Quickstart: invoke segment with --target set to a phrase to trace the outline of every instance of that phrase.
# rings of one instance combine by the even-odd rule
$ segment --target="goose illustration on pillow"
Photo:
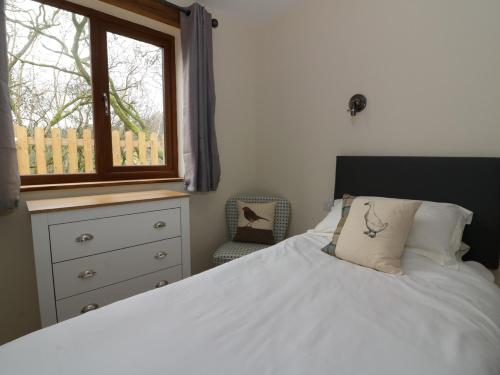
[[[366,226],[368,230],[363,232],[369,237],[375,239],[377,234],[385,230],[389,225],[389,223],[384,223],[375,212],[375,202],[368,202],[364,204],[370,207],[368,209],[364,216]]]

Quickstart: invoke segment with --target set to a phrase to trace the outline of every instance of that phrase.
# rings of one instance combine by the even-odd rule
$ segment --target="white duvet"
[[[404,276],[388,275],[338,260],[319,251],[329,240],[309,234],[295,237],[277,245],[169,286],[137,296],[39,331],[0,347],[0,373],[8,375],[132,374],[136,375],[203,374],[291,374],[428,375],[500,375],[500,290],[475,268],[464,265],[459,270],[441,267],[422,257],[408,252],[403,259]]]

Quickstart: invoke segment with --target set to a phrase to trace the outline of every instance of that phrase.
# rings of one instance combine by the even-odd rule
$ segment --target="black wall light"
[[[361,94],[356,94],[350,99],[348,112],[350,112],[351,116],[355,117],[357,113],[362,111],[366,108],[367,102],[367,100],[365,96]]]

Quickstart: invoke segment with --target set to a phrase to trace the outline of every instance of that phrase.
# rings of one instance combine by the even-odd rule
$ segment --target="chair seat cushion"
[[[213,260],[215,265],[219,265],[249,254],[262,249],[269,247],[269,245],[253,243],[245,243],[239,242],[229,241],[220,246],[215,252],[213,256]]]

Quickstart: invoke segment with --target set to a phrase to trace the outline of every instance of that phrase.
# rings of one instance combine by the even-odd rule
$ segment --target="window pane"
[[[81,173],[91,173],[95,171],[93,132],[93,118],[90,55],[89,18],[30,0],[6,0],[9,83],[11,103],[17,143],[19,166],[22,175]]]
[[[164,128],[163,60],[163,48],[112,33],[107,34],[110,104],[112,132],[113,162],[114,166],[136,166],[165,165]]]

